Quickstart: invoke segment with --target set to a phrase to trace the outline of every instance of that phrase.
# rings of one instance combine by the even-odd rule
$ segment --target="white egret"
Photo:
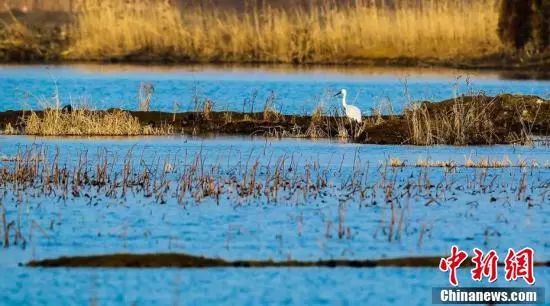
[[[346,101],[347,93],[346,89],[343,89],[334,96],[342,96],[342,103],[345,110],[345,113],[347,117],[351,120],[361,123],[362,122],[362,118],[361,111],[358,107],[352,105],[348,105]]]

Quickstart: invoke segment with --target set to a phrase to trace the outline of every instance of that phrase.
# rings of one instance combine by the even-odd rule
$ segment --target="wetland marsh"
[[[532,0],[259,0],[126,0],[8,0],[0,8],[0,305],[426,305],[454,297],[472,302],[470,289],[476,290],[475,299],[489,305],[500,304],[511,292],[542,304],[550,300],[544,290],[550,280],[550,24],[548,1]]]
[[[63,304],[219,304],[229,300],[244,304],[300,304],[367,303],[424,305],[431,302],[431,287],[445,285],[447,276],[435,267],[377,267],[364,269],[344,267],[188,268],[38,268],[25,266],[31,261],[63,257],[124,253],[136,254],[177,253],[233,261],[271,261],[366,260],[445,257],[453,243],[468,251],[476,247],[498,251],[529,246],[535,249],[537,283],[549,283],[550,153],[545,136],[530,145],[432,146],[358,144],[336,137],[305,139],[243,135],[201,135],[185,133],[171,136],[103,137],[48,137],[0,134],[0,200],[3,219],[0,298],[9,305],[58,303]],[[277,92],[278,110],[284,115],[311,113],[322,95],[345,86],[359,97],[352,103],[366,110],[389,98],[396,110],[403,110],[410,99],[404,96],[403,79],[415,100],[448,99],[465,87],[454,76],[456,71],[442,73],[422,69],[395,74],[385,71],[298,70],[291,73],[259,68],[197,70],[186,67],[149,69],[128,67],[12,66],[1,69],[2,100],[13,101],[1,105],[2,111],[24,108],[17,92],[26,91],[49,98],[56,86],[63,102],[75,97],[86,97],[101,109],[114,108],[137,109],[139,84],[144,80],[156,86],[150,109],[170,112],[174,100],[181,100],[182,109],[193,107],[191,93],[195,88],[214,100],[214,111],[232,110],[240,113],[251,92]],[[493,94],[512,93],[548,98],[548,81],[507,80],[490,73],[472,74],[468,87]],[[478,285],[471,281],[466,269],[459,270],[462,285]],[[402,292],[387,294],[387,284],[402,284]],[[28,96],[27,105],[39,111],[41,100]],[[512,286],[500,279],[493,285]],[[340,101],[327,100],[337,110]],[[258,98],[257,108],[263,108],[263,98]]]

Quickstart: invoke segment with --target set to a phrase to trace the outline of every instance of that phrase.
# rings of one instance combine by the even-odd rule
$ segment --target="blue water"
[[[412,198],[402,238],[389,243],[381,227],[389,215],[387,205],[361,206],[351,200],[346,211],[346,224],[352,231],[351,239],[338,239],[335,232],[338,221],[338,192],[331,189],[325,196],[296,205],[291,202],[266,203],[261,200],[240,206],[237,198],[229,196],[217,204],[211,199],[181,207],[171,196],[162,206],[152,198],[129,195],[125,198],[100,197],[90,202],[84,197],[62,200],[55,196],[35,196],[31,191],[15,197],[12,190],[4,188],[1,200],[6,210],[8,220],[20,220],[26,244],[0,249],[0,305],[220,305],[350,305],[365,304],[388,305],[429,305],[432,287],[448,286],[447,274],[433,268],[378,268],[374,269],[326,268],[291,269],[34,269],[17,266],[33,259],[53,258],[59,256],[122,252],[180,252],[231,259],[265,259],[374,258],[447,254],[453,243],[470,253],[475,246],[484,250],[495,249],[501,257],[509,247],[517,249],[527,246],[536,249],[535,260],[544,262],[550,258],[549,237],[550,210],[542,186],[550,177],[550,169],[527,169],[528,195],[533,198],[532,207],[516,199],[505,185],[520,180],[522,169],[488,169],[489,178],[502,187],[488,193],[465,193],[455,190],[458,200],[427,206],[425,197]],[[203,152],[206,157],[205,164],[219,163],[222,169],[232,169],[246,160],[258,160],[263,164],[282,155],[291,156],[299,166],[314,159],[329,170],[329,179],[338,185],[352,171],[355,155],[363,168],[370,164],[370,177],[380,176],[378,165],[390,156],[413,163],[418,158],[455,161],[461,165],[466,157],[476,160],[485,157],[500,159],[507,155],[514,163],[518,160],[535,160],[542,166],[550,160],[549,147],[497,146],[463,147],[442,146],[430,147],[362,145],[325,140],[315,141],[237,137],[196,138],[187,137],[79,138],[49,138],[18,136],[0,136],[0,167],[13,167],[9,158],[33,144],[48,147],[48,155],[54,155],[58,147],[60,160],[71,169],[82,150],[89,151],[89,164],[94,165],[95,155],[102,147],[121,158],[131,149],[136,157],[150,163],[168,158],[180,166],[184,155]],[[481,169],[460,169],[455,173],[448,173],[443,169],[431,169],[430,174],[434,183],[446,181],[463,186]],[[472,282],[468,269],[460,269],[460,286],[527,286],[522,280],[510,283],[503,280],[503,269],[499,267],[499,280],[494,284]],[[415,167],[395,171],[397,184],[402,184],[419,172]],[[550,280],[550,269],[536,267],[536,285],[544,287]],[[420,245],[418,232],[424,225],[429,230]],[[333,224],[327,237],[328,221]],[[120,165],[114,162],[112,168],[117,171]],[[488,201],[493,196],[499,199],[495,202]]]
[[[153,110],[173,111],[176,102],[180,111],[193,109],[192,97],[195,93],[202,99],[212,99],[216,110],[255,111],[261,110],[268,96],[273,92],[276,96],[276,108],[282,112],[298,114],[309,113],[321,102],[327,110],[339,106],[339,102],[331,95],[341,88],[348,89],[350,102],[358,105],[366,112],[380,104],[392,104],[394,111],[400,111],[411,100],[432,100],[437,101],[472,91],[483,91],[491,95],[503,93],[530,94],[550,98],[550,81],[540,80],[514,80],[504,79],[497,73],[454,70],[428,69],[337,68],[315,68],[261,67],[257,68],[235,67],[202,67],[186,66],[182,67],[158,66],[106,66],[79,65],[75,66],[0,66],[0,111],[25,108],[40,109],[49,103],[57,90],[63,104],[72,103],[76,104],[85,103],[98,108],[117,107],[127,109],[136,109],[138,105],[138,90],[141,82],[151,82],[155,89],[151,106]],[[244,103],[255,91],[257,95],[254,105]]]
[[[195,305],[396,305],[432,305],[432,288],[446,286],[447,276],[436,269],[387,268],[383,269],[333,269],[319,268],[297,269],[198,269],[184,270],[172,269],[118,270],[102,269],[98,270],[84,269],[36,269],[2,269],[3,276],[0,286],[0,299],[3,305]],[[481,284],[473,282],[469,276],[469,269],[460,269],[458,274],[460,286],[526,286],[522,281],[508,283],[501,279],[490,285],[485,282]],[[536,269],[537,286],[542,287],[550,282],[550,268]],[[549,302],[548,286],[546,288],[546,302]]]
[[[503,190],[490,193],[457,193],[458,201],[427,206],[424,198],[413,200],[401,241],[388,242],[382,228],[389,217],[387,205],[363,206],[350,202],[346,215],[346,223],[352,230],[352,239],[338,239],[335,234],[338,217],[337,194],[298,205],[290,203],[238,205],[234,197],[224,199],[219,206],[212,200],[181,206],[171,197],[164,206],[140,196],[118,199],[99,197],[92,205],[83,198],[62,199],[25,193],[20,198],[0,185],[0,199],[10,220],[20,219],[27,245],[0,249],[0,305],[275,305],[427,305],[431,303],[431,287],[448,286],[447,275],[434,268],[418,269],[323,269],[319,268],[301,269],[33,269],[17,266],[30,260],[69,255],[121,252],[180,252],[232,259],[268,259],[371,258],[446,254],[453,243],[470,253],[473,247],[497,250],[501,256],[509,248],[534,247],[537,261],[550,260],[550,209],[542,186],[550,179],[550,168],[527,170],[528,193],[533,199],[532,207],[515,200],[516,193],[505,187],[520,180],[522,169],[489,169],[489,174]],[[0,66],[0,110],[43,107],[57,89],[63,103],[86,101],[97,108],[119,107],[136,110],[138,88],[142,81],[154,83],[155,91],[152,103],[153,110],[172,111],[174,102],[180,103],[180,111],[192,109],[191,97],[196,89],[201,98],[211,98],[218,110],[243,110],[243,101],[257,91],[258,95],[254,110],[260,110],[271,91],[276,92],[278,109],[287,113],[309,113],[321,100],[327,108],[339,106],[338,101],[327,97],[337,89],[347,88],[352,102],[366,110],[384,101],[391,101],[395,111],[400,111],[409,100],[441,100],[469,90],[482,90],[489,94],[508,93],[534,94],[546,98],[550,95],[550,81],[507,80],[492,72],[467,72],[456,70],[408,69],[399,70],[342,68],[291,69],[287,68],[96,66]],[[82,150],[88,151],[91,165],[102,147],[120,157],[119,164],[129,149],[149,163],[168,158],[181,163],[184,155],[202,151],[207,157],[205,164],[219,163],[224,168],[240,167],[251,156],[263,164],[282,155],[291,156],[299,166],[313,160],[330,170],[337,185],[353,170],[356,156],[363,169],[367,164],[373,179],[380,175],[378,165],[392,156],[413,165],[416,159],[454,160],[461,165],[467,157],[476,160],[486,158],[534,161],[541,165],[549,164],[549,147],[495,146],[461,147],[438,146],[433,147],[360,145],[326,140],[312,141],[240,137],[206,138],[177,137],[91,138],[48,138],[0,136],[0,166],[11,167],[10,157],[33,144],[46,146],[52,156],[59,147],[59,159],[71,168]],[[441,169],[432,169],[430,174],[435,184],[449,180],[464,185],[479,169],[462,169],[450,174]],[[550,268],[535,268],[536,286],[550,284]],[[462,286],[489,286],[487,282],[473,283],[467,269],[461,269],[459,277]],[[414,167],[396,171],[397,182],[404,183],[419,172]],[[506,283],[501,269],[496,286],[525,286],[525,282]],[[418,232],[423,227],[429,230],[420,245]],[[326,236],[330,221],[332,236]],[[334,175],[339,167],[343,176]]]

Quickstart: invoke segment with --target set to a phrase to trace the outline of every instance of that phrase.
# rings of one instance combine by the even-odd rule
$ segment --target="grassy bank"
[[[24,51],[23,59],[44,59],[67,61],[217,62],[259,63],[374,63],[472,65],[498,66],[503,64],[502,56],[506,51],[497,34],[499,15],[497,2],[493,0],[469,1],[427,1],[420,5],[398,0],[395,6],[370,5],[359,1],[352,5],[339,5],[326,1],[312,9],[298,7],[285,9],[260,6],[242,11],[228,9],[189,7],[178,9],[163,1],[111,1],[87,0],[71,20],[47,33],[42,29],[38,32],[18,21],[5,24],[0,39],[0,53],[6,60],[17,60],[16,50]],[[539,64],[546,59],[539,56],[535,63],[524,60],[523,65]],[[49,35],[61,37],[44,40]],[[60,42],[50,44],[46,41]]]
[[[495,97],[479,95],[463,96],[435,103],[429,102],[412,102],[402,114],[386,114],[381,110],[374,110],[370,116],[365,117],[361,124],[351,122],[341,114],[340,110],[326,110],[320,106],[309,115],[289,115],[281,114],[267,104],[261,112],[245,113],[224,111],[219,113],[213,110],[207,99],[194,112],[174,113],[150,111],[92,110],[85,108],[66,109],[52,108],[41,111],[9,111],[0,113],[0,126],[6,134],[20,134],[50,136],[77,136],[90,135],[111,136],[166,135],[180,133],[190,135],[223,134],[255,135],[273,137],[322,138],[338,138],[349,141],[364,143],[432,145],[436,144],[469,145],[508,143],[526,144],[534,141],[535,136],[550,136],[550,103],[535,96],[500,95]]]
[[[451,1],[429,1],[421,7],[404,4],[395,8],[359,4],[343,7],[327,4],[320,5],[318,9],[301,9],[287,10],[264,7],[252,9],[244,13],[228,10],[223,11],[194,8],[184,9],[181,13],[165,2],[151,1],[110,2],[89,0],[84,7],[75,25],[71,30],[73,41],[66,54],[69,59],[106,59],[140,55],[156,58],[167,57],[202,62],[263,62],[298,63],[343,63],[372,59],[421,58],[451,59],[456,57],[475,58],[495,54],[502,50],[497,34],[498,10],[493,0],[476,1],[468,4]]]

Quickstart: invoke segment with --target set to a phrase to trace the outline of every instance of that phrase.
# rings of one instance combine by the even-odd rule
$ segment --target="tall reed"
[[[451,60],[457,58],[474,58],[497,53],[503,49],[497,34],[498,10],[494,0],[467,1],[433,0],[414,5],[409,1],[397,1],[394,7],[371,5],[369,1],[358,1],[352,5],[337,5],[330,1],[325,1],[311,9],[298,8],[286,9],[273,8],[266,5],[254,7],[244,12],[197,7],[180,10],[172,6],[169,1],[137,0],[125,1],[85,0],[71,33],[72,44],[65,54],[67,58],[86,60],[99,60],[130,57],[147,60],[184,60],[202,62],[271,62],[294,63],[342,63],[378,59],[390,59],[405,58]]]
[[[455,145],[482,144],[492,144],[495,140],[495,128],[490,116],[494,116],[491,112],[494,101],[485,101],[482,96],[471,96],[468,101],[464,101],[463,97],[456,98],[450,106],[445,106],[438,109],[430,109],[428,105],[415,103],[411,104],[405,112],[405,118],[409,128],[409,132],[410,142],[417,145],[450,144]]]

